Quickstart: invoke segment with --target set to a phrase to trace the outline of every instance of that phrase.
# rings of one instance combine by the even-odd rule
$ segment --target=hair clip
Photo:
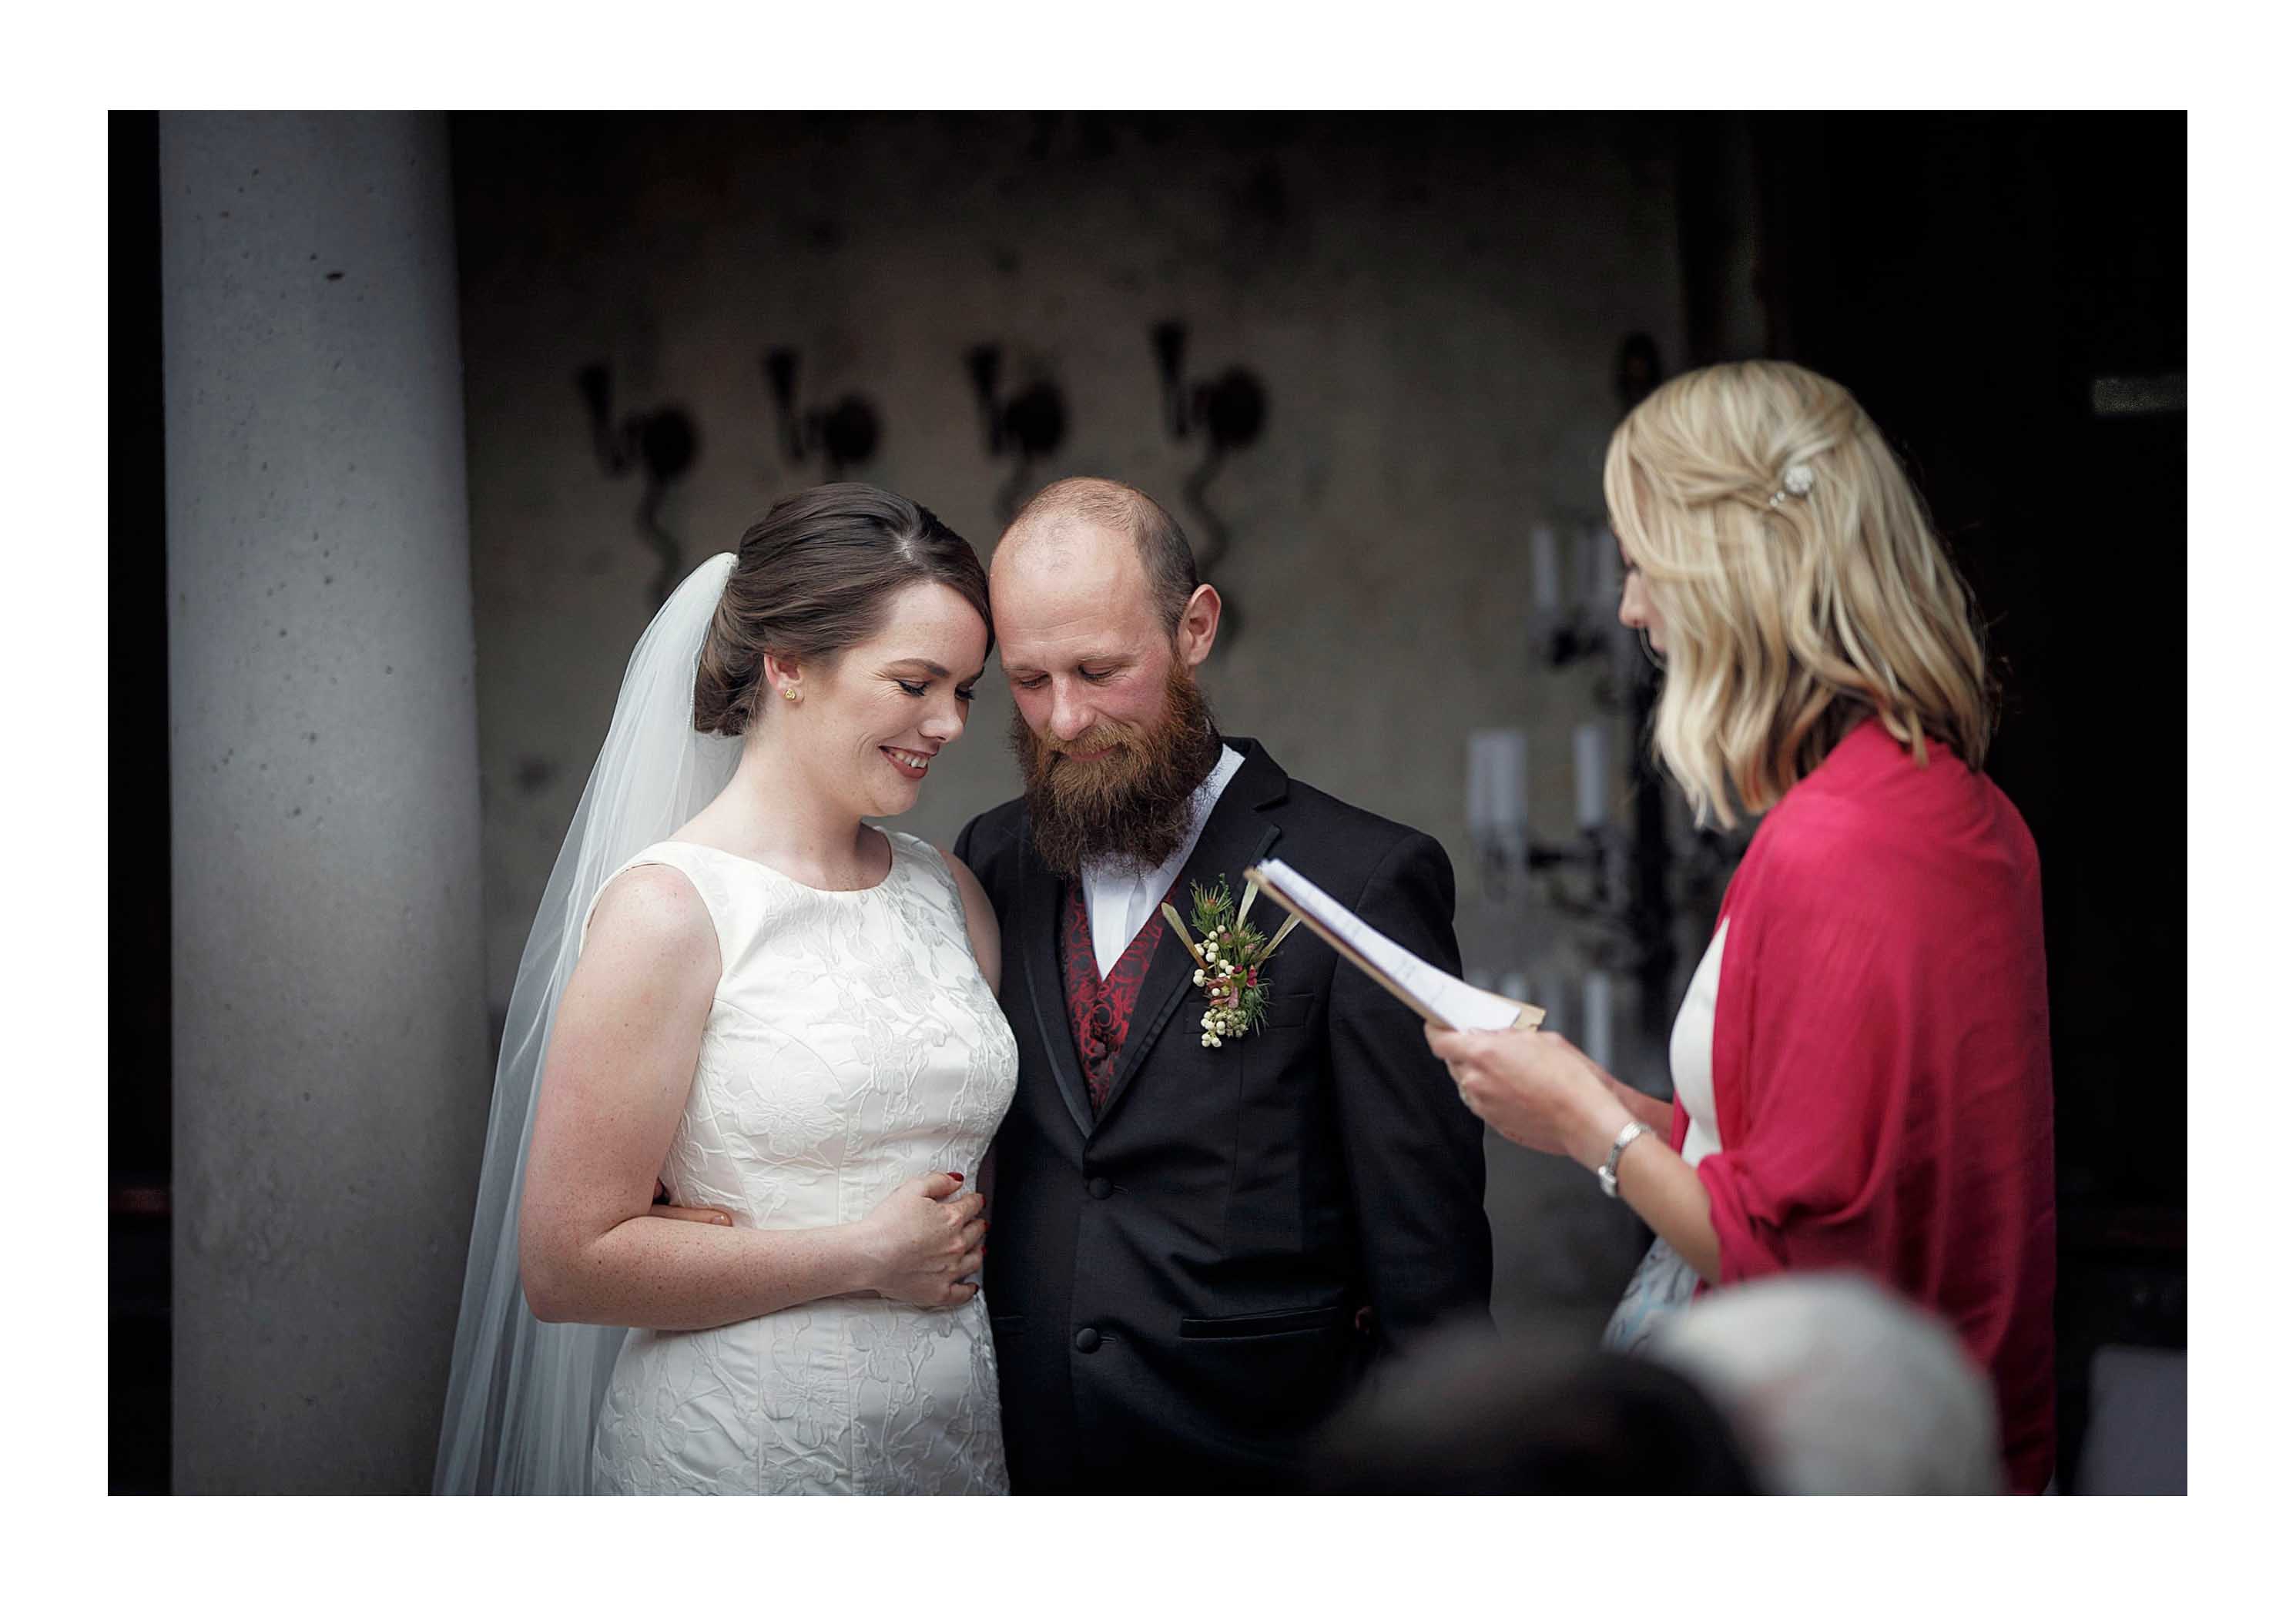
[[[1806,463],[1791,465],[1784,473],[1781,488],[1770,496],[1767,505],[1772,509],[1777,509],[1785,496],[1806,497],[1814,485],[1814,472]]]

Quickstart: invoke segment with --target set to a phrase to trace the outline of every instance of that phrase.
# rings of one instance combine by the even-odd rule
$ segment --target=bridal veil
[[[741,739],[697,733],[693,717],[698,659],[735,557],[721,553],[703,562],[668,599],[630,657],[608,734],[556,860],[518,967],[501,1046],[434,1478],[436,1494],[586,1494],[593,1431],[626,1330],[537,1321],[526,1304],[519,1277],[518,1212],[537,1087],[557,1004],[579,950],[579,926],[607,877],[642,849],[671,835],[719,792],[732,776],[742,748]]]

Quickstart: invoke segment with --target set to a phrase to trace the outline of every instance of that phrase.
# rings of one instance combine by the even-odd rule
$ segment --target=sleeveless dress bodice
[[[662,1179],[679,1205],[723,1208],[740,1228],[819,1228],[863,1219],[901,1184],[925,1172],[955,1171],[973,1180],[1015,1088],[1018,1053],[1010,1029],[974,959],[956,881],[939,852],[914,837],[890,832],[892,869],[879,886],[846,893],[813,889],[755,861],[693,842],[661,841],[627,862],[674,867],[700,891],[717,931],[722,967],[689,1095],[664,1164]],[[594,1447],[592,1488],[602,1493],[1004,1493],[1006,1484],[994,1355],[983,1300],[931,1310],[871,1295],[818,1300],[742,1322],[696,1332],[631,1331],[610,1380]]]

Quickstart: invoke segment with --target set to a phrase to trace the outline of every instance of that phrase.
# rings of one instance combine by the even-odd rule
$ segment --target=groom
[[[1267,1019],[1255,1032],[1207,1047],[1194,963],[1157,907],[1168,899],[1186,919],[1191,883],[1242,891],[1242,872],[1267,856],[1283,858],[1406,948],[1456,972],[1453,872],[1434,840],[1296,782],[1255,741],[1219,737],[1194,676],[1213,645],[1222,608],[1175,522],[1144,494],[1110,480],[1068,479],[1045,488],[1019,512],[994,554],[989,582],[1025,793],[970,822],[955,847],[988,890],[1003,926],[1002,1002],[1020,1045],[1019,1089],[995,1143],[991,1234],[983,1285],[997,1350],[1007,1457],[1014,1492],[1281,1490],[1296,1483],[1309,1437],[1379,1356],[1449,1319],[1487,1324],[1492,1246],[1483,1211],[1481,1133],[1408,1010],[1308,932],[1294,932],[1268,964]],[[1252,924],[1272,931],[1283,912],[1262,905]]]

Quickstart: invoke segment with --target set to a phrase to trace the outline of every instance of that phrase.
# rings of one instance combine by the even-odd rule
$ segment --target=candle
[[[1566,987],[1569,972],[1566,964],[1551,951],[1533,963],[1527,982],[1531,991],[1516,996],[1522,1002],[1540,1006],[1547,1012],[1545,1026],[1547,1030],[1568,1034],[1577,1030],[1570,1020],[1572,1006]]]
[[[1587,974],[1584,983],[1583,1031],[1584,1040],[1580,1046],[1588,1058],[1607,1070],[1612,1070],[1612,980],[1605,971],[1593,970]]]
[[[1617,542],[1607,526],[1596,525],[1587,530],[1586,547],[1588,604],[1599,615],[1615,613],[1620,604],[1622,583],[1620,553]]]
[[[1472,731],[1469,734],[1466,795],[1466,815],[1470,837],[1480,849],[1491,834],[1491,784],[1489,777],[1489,752],[1485,732]]]
[[[1581,831],[1597,830],[1607,821],[1610,788],[1607,729],[1600,721],[1578,723],[1573,733],[1573,757],[1577,823]]]
[[[1471,836],[1480,842],[1520,843],[1527,840],[1529,816],[1527,774],[1529,736],[1520,728],[1489,728],[1470,733],[1468,790],[1468,816]]]
[[[1534,610],[1540,614],[1551,614],[1560,610],[1562,602],[1559,549],[1554,531],[1549,525],[1540,524],[1533,527],[1530,535],[1530,558]]]
[[[1496,734],[1499,739],[1494,749],[1494,770],[1496,783],[1493,798],[1492,823],[1503,840],[1519,850],[1527,842],[1529,819],[1527,777],[1528,761],[1528,734],[1520,729],[1508,728]]]

